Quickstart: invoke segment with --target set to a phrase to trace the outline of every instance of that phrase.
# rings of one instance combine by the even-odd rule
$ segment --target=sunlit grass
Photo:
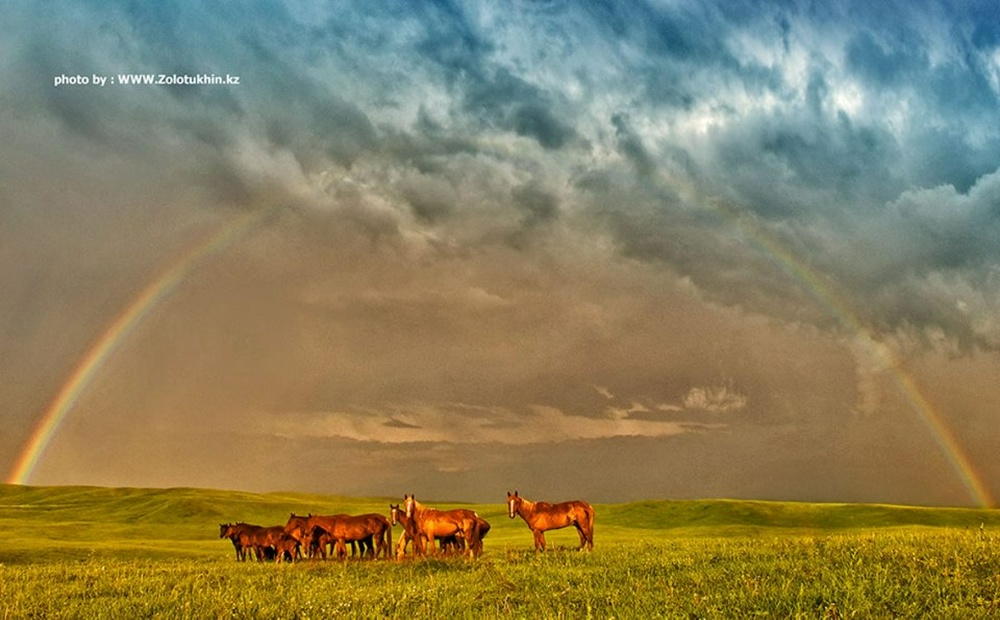
[[[778,617],[983,617],[1000,612],[1000,558],[995,550],[1000,539],[993,532],[917,530],[820,536],[689,538],[622,543],[587,553],[563,550],[537,557],[525,549],[498,549],[477,560],[304,562],[293,565],[241,564],[220,558],[152,560],[98,558],[0,567],[0,597],[6,617],[155,617],[318,618],[345,615],[359,617],[482,617],[534,615],[544,617],[744,617],[763,614]]]
[[[656,502],[598,507],[594,553],[576,552],[576,532],[565,530],[549,533],[550,552],[536,557],[529,532],[520,519],[509,521],[501,504],[474,506],[494,524],[482,557],[393,561],[300,562],[293,565],[235,561],[230,542],[218,539],[218,522],[243,518],[267,524],[283,521],[289,512],[388,510],[387,500],[288,495],[257,495],[190,490],[23,489],[0,486],[0,618],[118,618],[541,617],[854,617],[961,618],[1000,615],[1000,529],[996,511],[919,509],[897,507],[736,502]]]

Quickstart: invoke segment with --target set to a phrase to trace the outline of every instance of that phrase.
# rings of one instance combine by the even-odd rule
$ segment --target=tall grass
[[[860,617],[953,618],[993,616],[1000,612],[1000,557],[996,552],[998,537],[993,532],[914,530],[816,537],[789,535],[760,539],[755,537],[689,538],[623,543],[584,553],[563,550],[538,556],[523,549],[494,550],[477,560],[304,562],[293,565],[243,564],[218,558],[154,561],[146,559],[96,559],[0,567],[0,597],[4,617],[311,618],[348,617],[679,617],[731,618],[764,615],[775,617]]]
[[[28,489],[0,487],[0,618],[130,618],[529,617],[668,617],[739,618],[755,616],[822,618],[964,618],[1000,616],[1000,535],[996,511],[917,509],[896,507],[735,502],[654,502],[598,507],[594,553],[576,553],[577,535],[571,530],[549,533],[550,551],[538,557],[533,553],[530,533],[520,520],[508,521],[501,505],[474,507],[493,524],[482,558],[391,561],[300,562],[295,564],[236,563],[230,542],[217,539],[217,522],[242,518],[268,523],[283,521],[289,512],[361,512],[388,506],[388,500],[288,495],[259,495],[191,490]]]

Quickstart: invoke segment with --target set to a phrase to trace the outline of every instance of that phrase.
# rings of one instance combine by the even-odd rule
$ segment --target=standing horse
[[[287,554],[290,562],[294,562],[301,557],[300,544],[298,539],[282,531],[277,531],[271,535],[271,542],[275,551],[275,562],[280,563]]]
[[[242,561],[247,558],[247,550],[252,549],[258,561],[265,560],[274,549],[273,540],[281,528],[267,528],[260,526],[240,522],[233,524],[220,524],[220,538],[230,538],[236,550],[237,560]]]
[[[404,498],[404,516],[412,521],[413,539],[416,553],[421,554],[425,552],[425,540],[433,551],[435,538],[446,538],[450,536],[461,536],[465,542],[471,558],[482,552],[482,543],[480,537],[480,519],[474,511],[463,509],[456,509],[444,511],[424,506],[415,500],[414,496],[407,494]]]
[[[394,526],[398,524],[402,526],[403,530],[396,546],[396,557],[401,560],[405,556],[406,548],[411,540],[415,540],[417,536],[414,523],[412,519],[406,517],[398,504],[390,504],[390,523]],[[416,549],[416,543],[414,543],[414,549]]]
[[[326,546],[329,541],[326,536],[317,536],[316,533],[309,524],[309,516],[298,515],[291,513],[288,521],[284,527],[284,532],[288,535],[296,539],[306,550],[307,558],[314,559],[318,556],[325,560],[326,556]]]
[[[348,515],[334,515],[330,516],[310,515],[307,524],[311,531],[317,528],[323,530],[328,533],[334,546],[333,552],[339,558],[344,558],[346,554],[346,544],[357,542],[362,544],[367,541],[369,545],[367,553],[374,557],[383,554],[388,557],[391,540],[391,525],[384,515],[372,514],[354,516]]]
[[[403,529],[396,546],[396,559],[402,559],[411,540],[415,540],[418,535],[413,520],[407,517],[398,504],[390,504],[390,520],[393,527],[397,524],[401,525]],[[459,551],[465,549],[465,540],[457,533],[449,536],[436,538],[443,553],[453,549]],[[480,551],[481,553],[481,538],[490,530],[490,524],[477,515],[479,525]],[[413,547],[416,551],[416,542]]]
[[[237,561],[245,561],[246,557],[246,546],[244,546],[244,541],[241,536],[243,528],[240,526],[247,525],[240,523],[235,524],[229,523],[224,524],[220,524],[220,538],[226,538],[230,539],[234,547]]]
[[[507,491],[508,515],[512,519],[519,514],[534,534],[535,552],[544,551],[546,546],[544,531],[563,528],[572,525],[576,528],[580,539],[580,550],[593,549],[594,511],[591,505],[583,501],[571,501],[554,504],[529,501],[520,496],[516,490],[513,494]]]

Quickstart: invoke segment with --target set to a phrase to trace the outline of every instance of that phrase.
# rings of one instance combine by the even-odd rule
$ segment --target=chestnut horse
[[[323,530],[315,531],[313,527],[308,524],[309,516],[298,515],[291,513],[289,519],[284,527],[284,532],[298,541],[306,550],[306,556],[311,559],[315,559],[319,555],[322,559],[326,559],[326,545],[330,543],[329,535]]]
[[[483,549],[483,540],[490,530],[491,526],[489,522],[482,518],[477,513],[473,512],[474,517],[477,522],[477,538],[474,542],[476,554],[481,554]]]
[[[572,525],[576,528],[580,539],[580,550],[593,549],[594,509],[585,501],[571,501],[554,504],[529,501],[520,496],[516,490],[513,494],[507,491],[508,515],[512,520],[517,515],[521,516],[533,533],[536,553],[545,550],[546,544],[544,531],[563,528]]]
[[[247,552],[247,548],[246,541],[242,535],[245,523],[227,523],[225,524],[220,524],[220,538],[226,538],[230,539],[234,547],[237,561],[245,561]]]
[[[229,538],[232,542],[236,551],[237,560],[241,561],[246,560],[247,549],[253,549],[257,560],[261,561],[269,557],[271,553],[276,551],[276,543],[280,538],[282,531],[281,526],[265,527],[239,522],[234,524],[220,524],[220,538]]]
[[[396,559],[402,559],[405,555],[406,548],[411,540],[415,540],[417,536],[413,520],[407,517],[398,504],[390,504],[390,521],[394,527],[398,524],[404,527],[396,546]],[[449,536],[436,538],[443,553],[453,549],[461,552],[466,547],[464,539],[456,534]],[[477,515],[479,523],[479,535],[480,541],[490,529],[490,524]],[[416,542],[413,547],[416,549]]]
[[[296,559],[301,557],[300,544],[298,540],[292,536],[281,531],[277,531],[271,535],[270,542],[274,549],[275,553],[275,562],[280,563],[287,554],[290,562],[295,562]],[[271,529],[281,530],[280,526]]]
[[[412,522],[414,547],[417,554],[423,554],[426,550],[425,541],[433,551],[435,539],[456,536],[463,537],[471,558],[482,552],[482,543],[480,535],[480,519],[474,511],[463,509],[456,509],[444,511],[424,506],[417,501],[413,495],[407,494],[404,496],[403,515]]]
[[[369,547],[369,553],[377,558],[381,554],[388,558],[391,542],[391,523],[382,515],[372,513],[363,515],[354,516],[341,514],[329,516],[315,515],[309,515],[307,522],[307,530],[311,534],[316,527],[328,533],[334,545],[334,553],[339,558],[344,558],[346,554],[346,543],[371,541],[375,544]]]

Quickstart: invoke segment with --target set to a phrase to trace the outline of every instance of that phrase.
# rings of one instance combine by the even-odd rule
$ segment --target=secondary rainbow
[[[41,416],[23,446],[7,478],[8,484],[26,484],[59,427],[80,397],[92,383],[104,364],[143,320],[162,300],[170,295],[203,261],[227,247],[264,220],[276,208],[270,208],[249,213],[233,220],[185,253],[141,291],[118,315],[84,353]]]

